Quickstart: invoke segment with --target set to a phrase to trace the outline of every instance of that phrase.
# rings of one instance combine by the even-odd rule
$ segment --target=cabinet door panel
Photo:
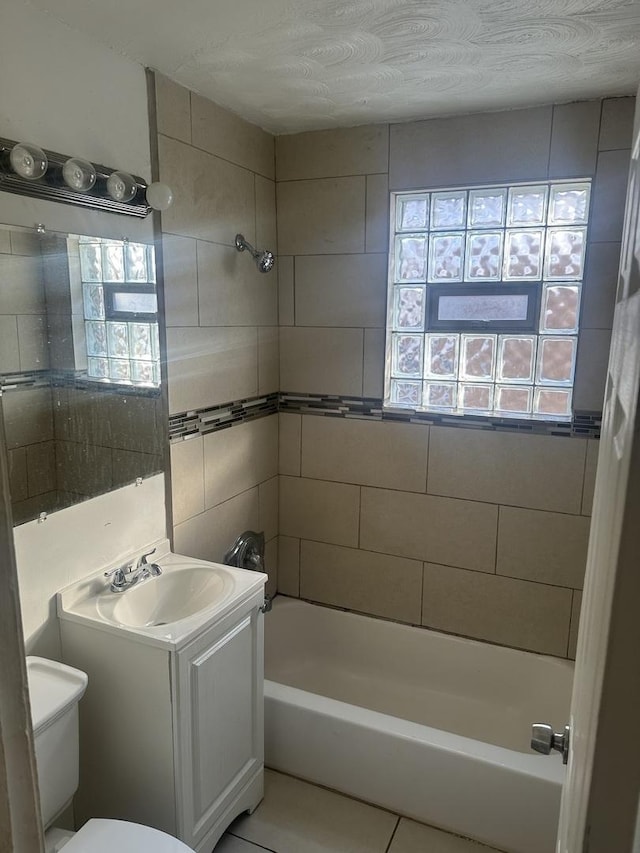
[[[246,663],[251,660],[252,641],[250,617],[246,617],[241,623],[190,664],[192,724],[192,746],[194,766],[194,811],[196,816],[204,815],[228,785],[244,772],[255,754],[253,739],[253,695],[252,672]]]
[[[178,653],[176,662],[177,762],[177,789],[179,837],[190,846],[196,847],[262,765],[264,753],[263,716],[263,618],[257,606],[232,614],[192,644]]]

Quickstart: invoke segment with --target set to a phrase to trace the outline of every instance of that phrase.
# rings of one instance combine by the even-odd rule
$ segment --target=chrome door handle
[[[547,724],[533,724],[532,729],[531,748],[535,751],[546,755],[550,754],[552,750],[556,750],[562,753],[563,759],[563,763],[567,765],[568,759],[570,736],[570,727],[567,725],[562,733],[558,733],[554,732],[553,727]]]

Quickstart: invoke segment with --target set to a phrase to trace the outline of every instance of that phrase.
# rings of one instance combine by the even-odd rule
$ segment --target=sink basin
[[[225,601],[231,594],[235,587],[233,575],[221,566],[192,566],[175,571],[170,571],[143,581],[122,593],[110,593],[102,595],[97,603],[99,616],[113,623],[134,628],[162,626],[179,621]]]

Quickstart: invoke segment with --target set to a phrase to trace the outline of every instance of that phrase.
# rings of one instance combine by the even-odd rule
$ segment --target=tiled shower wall
[[[574,654],[597,452],[596,440],[280,413],[280,552],[278,589],[282,593],[513,646],[564,656]],[[591,413],[601,410],[615,294],[634,104],[632,97],[523,110],[284,136],[276,139],[279,264],[280,388],[282,392],[380,398],[382,394],[389,190],[594,176],[594,194],[575,391],[575,408]]]
[[[274,137],[200,97],[156,74],[156,90],[160,178],[175,189],[175,204],[162,215],[170,415],[177,415],[278,391],[277,275],[260,275],[248,253],[239,254],[234,247],[235,234],[241,232],[250,243],[276,251]],[[275,589],[277,559],[278,505],[278,423],[276,414],[219,431],[194,434],[171,445],[171,467],[174,550],[191,556],[218,561],[240,533],[247,529],[265,530],[271,592]]]

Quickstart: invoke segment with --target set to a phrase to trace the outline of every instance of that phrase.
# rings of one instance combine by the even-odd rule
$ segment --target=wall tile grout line
[[[182,145],[185,145],[199,152],[215,158],[235,167],[259,176],[271,181],[275,182],[275,178],[265,174],[252,168],[233,161],[219,154],[214,153],[206,149],[199,147],[191,142],[185,142],[184,140],[173,137],[165,133],[158,133],[158,137],[162,137]]]

